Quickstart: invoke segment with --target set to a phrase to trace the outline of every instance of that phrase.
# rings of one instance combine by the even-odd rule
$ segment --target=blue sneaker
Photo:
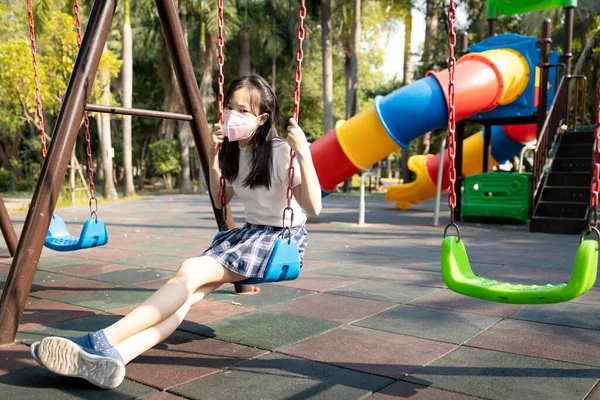
[[[82,378],[99,387],[107,389],[113,389],[120,385],[124,379],[125,375],[125,364],[116,357],[107,355],[106,353],[83,347],[71,340],[59,337],[46,337],[35,346],[31,346],[32,355],[35,353],[34,357],[38,363],[49,370],[57,374],[65,376]]]

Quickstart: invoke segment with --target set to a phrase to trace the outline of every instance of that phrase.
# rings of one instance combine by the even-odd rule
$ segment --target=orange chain
[[[43,108],[41,96],[40,81],[38,71],[38,67],[37,52],[35,38],[34,19],[32,5],[32,0],[27,0],[27,6],[30,34],[31,51],[33,59],[33,64],[36,99],[36,109],[39,122],[40,138],[42,146],[42,154],[45,159],[47,153],[45,127],[43,113]]]

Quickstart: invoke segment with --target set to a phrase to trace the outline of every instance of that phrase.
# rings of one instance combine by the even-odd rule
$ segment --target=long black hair
[[[265,79],[258,75],[253,74],[238,78],[232,82],[224,97],[224,105],[227,105],[233,93],[242,88],[247,88],[250,93],[251,104],[250,105],[252,113],[256,115],[268,114],[268,118],[254,133],[249,144],[252,154],[252,161],[251,170],[243,182],[244,187],[256,188],[263,186],[269,189],[271,185],[272,153],[272,139],[279,136],[275,130],[279,116],[279,104],[273,90]],[[223,175],[230,183],[237,178],[239,171],[239,147],[237,143],[230,143],[226,137],[219,153],[219,163]]]

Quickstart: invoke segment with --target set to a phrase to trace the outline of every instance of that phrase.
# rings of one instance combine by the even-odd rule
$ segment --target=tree
[[[168,192],[172,190],[171,180],[166,178],[168,175],[180,172],[180,154],[178,150],[179,145],[176,139],[172,139],[170,140],[159,140],[149,145],[148,148],[150,155],[150,163],[153,170],[162,175]]]
[[[130,13],[129,0],[123,0],[123,7],[124,16],[123,25],[123,57],[122,80],[122,102],[124,107],[130,108],[132,104],[133,74],[133,62],[132,33],[130,19]],[[123,163],[125,178],[125,183],[124,196],[127,197],[136,195],[133,179],[132,150],[132,120],[131,116],[124,115],[123,118]]]
[[[324,114],[323,123],[325,132],[329,132],[333,127],[333,70],[332,39],[331,0],[321,0],[321,20],[322,42],[322,65],[323,87],[323,98]]]

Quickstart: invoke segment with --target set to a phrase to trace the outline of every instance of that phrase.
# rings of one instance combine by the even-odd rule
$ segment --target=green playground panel
[[[522,223],[527,223],[531,212],[532,180],[532,173],[526,173],[500,172],[483,173],[469,176],[465,178],[463,200],[461,215],[464,221],[475,222],[483,218],[508,218],[520,221]]]
[[[540,10],[550,10],[565,7],[577,7],[577,0],[487,0],[486,15],[486,19],[498,19],[499,15],[513,15]]]

